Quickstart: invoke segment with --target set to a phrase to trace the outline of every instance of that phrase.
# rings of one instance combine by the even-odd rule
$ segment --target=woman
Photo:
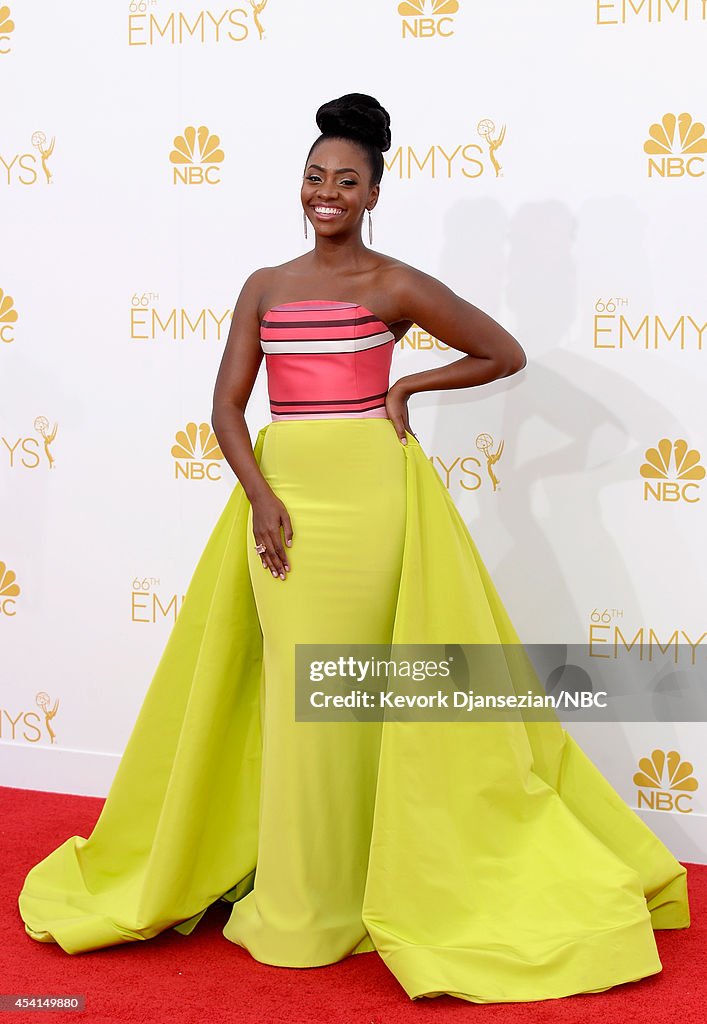
[[[397,720],[356,710],[328,719],[301,702],[302,665],[380,645],[488,646],[496,655],[493,683],[523,694],[536,684],[525,662],[511,655],[519,640],[455,504],[409,426],[407,401],[414,392],[473,386],[512,374],[525,365],[524,351],[497,323],[429,276],[363,246],[362,222],[376,204],[390,132],[388,115],[372,97],[353,93],[324,105],[316,114],[321,133],[307,157],[301,193],[305,219],[316,235],[314,250],[282,266],[259,270],[248,279],[238,300],[215,388],[213,428],[238,482],[204,550],[92,836],[70,838],[29,872],[18,903],[28,934],[39,941],[57,941],[69,954],[149,937],[169,927],[188,935],[211,903],[221,899],[234,904],[222,934],[264,963],[294,967],[317,966],[376,949],[411,998],[449,993],[473,1002],[527,1001],[601,990],[661,971],[653,930],[689,925],[685,869],[611,787],[557,720]],[[392,348],[414,322],[467,355],[445,367],[406,376],[388,387]],[[252,445],[243,414],[264,354],[272,419]]]

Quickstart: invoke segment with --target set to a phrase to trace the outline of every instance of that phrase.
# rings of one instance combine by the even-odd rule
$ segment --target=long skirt
[[[403,446],[388,418],[273,421],[259,431],[253,450],[264,476],[289,512],[294,534],[286,580],[273,577],[253,548],[252,507],[237,483],[203,551],[91,836],[72,836],[28,871],[19,899],[20,914],[32,939],[55,942],[72,954],[152,937],[170,927],[188,937],[210,905],[222,899],[233,906],[222,934],[264,963],[292,967],[321,966],[358,953],[377,952],[411,999],[447,993],[476,1003],[530,1001],[599,991],[661,971],[653,929],[687,927],[690,922],[686,869],[617,793],[558,720],[400,719],[354,713],[333,718],[298,715],[298,652],[354,645],[521,645],[467,526],[420,443],[409,433]],[[510,687],[525,693],[531,683],[522,660],[510,663]]]

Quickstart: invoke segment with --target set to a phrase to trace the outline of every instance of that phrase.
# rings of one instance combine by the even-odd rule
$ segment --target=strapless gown
[[[290,513],[294,534],[287,580],[273,578],[254,551],[251,506],[237,482],[202,553],[91,836],[72,836],[28,871],[19,899],[19,912],[32,939],[57,942],[68,954],[149,938],[171,927],[188,937],[210,905],[221,899],[233,905],[222,935],[263,963],[293,967],[328,965],[353,953],[377,952],[411,999],[447,993],[477,1003],[539,1000],[602,990],[662,971],[653,930],[690,925],[686,870],[612,787],[559,721],[305,721],[294,718],[295,644],[521,644],[466,525],[423,448],[411,433],[403,446],[384,410],[395,337],[373,313],[354,302],[291,302],[268,311],[261,327],[272,419],[258,432],[253,451],[263,473]],[[520,672],[513,685],[524,694],[528,684]]]

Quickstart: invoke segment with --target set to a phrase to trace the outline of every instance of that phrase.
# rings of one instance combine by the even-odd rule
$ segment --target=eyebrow
[[[338,174],[345,172],[353,172],[357,174],[361,174],[354,168],[350,167],[338,168],[334,173]],[[317,169],[323,171],[327,170],[323,166],[314,164],[310,164],[309,167]]]

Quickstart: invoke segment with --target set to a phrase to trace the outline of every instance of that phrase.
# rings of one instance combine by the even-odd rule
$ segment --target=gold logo
[[[17,311],[14,307],[14,303],[12,297],[0,288],[0,342],[10,343],[15,340],[13,329],[18,320],[18,315]]]
[[[489,152],[490,159],[495,171],[496,177],[502,176],[502,169],[497,158],[496,153],[505,140],[506,128],[504,124],[497,136],[495,134],[496,130],[494,122],[487,118],[480,120],[477,126],[477,132],[486,142]]]
[[[4,184],[10,186],[17,184],[25,186],[34,185],[40,180],[39,165],[40,161],[47,185],[52,183],[52,175],[50,171],[48,162],[55,148],[55,136],[48,144],[46,134],[38,129],[31,134],[31,144],[39,152],[39,157],[30,150],[12,153],[0,154],[0,167],[4,168]]]
[[[504,442],[502,439],[495,453],[492,450],[494,442],[492,436],[487,433],[480,433],[476,439],[476,448],[483,453],[486,459],[487,471],[491,480],[494,492],[498,488],[499,482],[493,468],[496,463],[500,460],[504,447]]]
[[[45,725],[50,737],[52,745],[55,741],[56,735],[53,730],[51,723],[57,712],[59,703],[58,699],[54,702],[54,706],[50,708],[50,696],[45,692],[40,692],[35,696],[36,704],[41,708],[44,715]]]
[[[659,314],[641,312],[630,315],[618,311],[622,308],[629,308],[629,300],[625,297],[613,297],[608,299],[600,299],[595,303],[594,316],[593,347],[597,349],[616,350],[634,346],[645,351],[679,347],[680,351],[693,350],[702,351],[704,347],[703,336],[707,328],[707,321],[702,317],[696,318],[686,313],[670,319]]]
[[[34,422],[34,427],[43,438],[45,454],[51,469],[55,468],[55,461],[50,450],[50,446],[57,434],[58,424],[55,424],[53,429],[49,431],[49,422],[46,417],[39,415]]]
[[[208,306],[192,311],[182,307],[168,307],[158,308],[160,293],[144,291],[140,293],[133,293],[131,300],[130,319],[130,342],[141,342],[166,340],[184,342],[193,339],[203,342],[214,340],[221,343],[227,335],[233,312],[230,306],[221,311]]]
[[[409,145],[399,145],[384,161],[387,171],[403,179],[409,179],[424,176],[434,179],[460,176],[467,179],[478,179],[490,170],[483,159],[484,147],[477,142],[459,143],[444,146],[438,143],[429,145],[426,151]],[[484,140],[496,177],[503,175],[497,154],[506,137],[505,123],[498,133],[494,123],[490,118],[482,118],[476,125],[477,135]]]
[[[403,18],[401,29],[403,38],[430,38],[435,36],[446,37],[453,35],[453,17],[459,10],[458,0],[403,0],[398,6],[398,13]]]
[[[159,578],[146,576],[141,579],[136,577],[132,582],[131,605],[131,623],[155,624],[169,618],[175,623],[179,609],[184,600],[184,595],[178,598],[176,592],[168,595],[169,599],[164,604],[161,594],[157,592],[161,582]]]
[[[130,0],[128,18],[128,47],[139,47],[225,44],[232,43],[239,44],[255,36],[246,4],[220,10],[202,9],[195,11],[174,10],[160,14],[150,9],[156,7],[156,0]],[[265,30],[261,18],[269,0],[248,0],[259,42],[265,38]]]
[[[695,449],[690,449],[687,442],[682,438],[672,442],[666,438],[662,438],[656,447],[648,448],[645,453],[645,461],[640,468],[640,474],[647,482],[644,486],[644,500],[651,498],[661,501],[676,501],[681,499],[693,503],[700,501],[698,484],[694,482],[705,479],[705,468],[700,463],[700,453]]]
[[[220,469],[218,462],[225,459],[210,425],[204,422],[198,425],[194,422],[189,422],[184,430],[177,431],[171,453],[175,460],[175,477],[181,476],[192,480],[206,478],[212,480],[220,479]]]
[[[42,131],[35,131],[31,138],[32,144],[39,150],[42,165],[48,185],[52,182],[52,175],[48,167],[47,161],[53,152],[55,144],[55,137],[52,137],[51,143],[47,146],[46,134]]]
[[[253,19],[259,34],[259,40],[264,39],[264,29],[259,17],[267,5],[268,0],[250,0],[250,4],[253,11]]]
[[[0,560],[0,614],[8,616],[13,616],[16,614],[15,609],[15,599],[20,595],[21,591],[20,587],[16,581],[16,576],[15,572],[7,567],[6,563]]]
[[[650,125],[649,137],[644,144],[644,152],[649,156],[648,165],[648,176],[671,177],[681,177],[686,174],[692,177],[700,177],[704,175],[704,161],[701,155],[707,153],[707,141],[704,124],[693,120],[690,114],[682,113],[678,115],[666,112],[661,121]]]
[[[600,26],[618,26],[631,24],[669,24],[674,21],[686,22],[691,21],[698,21],[702,22],[706,21],[705,0],[596,0],[595,10],[596,14],[596,24]]]
[[[639,789],[639,806],[644,805],[655,810],[676,810],[683,813],[690,813],[690,794],[696,792],[699,786],[698,782],[694,775],[694,766],[690,762],[681,760],[679,753],[673,750],[666,754],[663,750],[654,749],[649,757],[639,758],[638,765],[640,770],[633,775],[633,782]],[[649,790],[648,795],[640,791],[644,789]]]
[[[10,7],[6,5],[0,5],[0,55],[6,54],[10,52],[11,33],[15,30],[15,24],[11,17]]]
[[[451,351],[450,347],[439,340],[415,324],[408,331],[399,341],[398,346],[400,350],[427,351],[435,349],[442,351]]]
[[[219,173],[219,165],[225,160],[219,136],[210,133],[208,128],[203,125],[197,128],[188,125],[183,134],[175,137],[174,146],[169,158],[174,167],[173,174],[173,183],[194,184],[216,184],[220,182]]]

